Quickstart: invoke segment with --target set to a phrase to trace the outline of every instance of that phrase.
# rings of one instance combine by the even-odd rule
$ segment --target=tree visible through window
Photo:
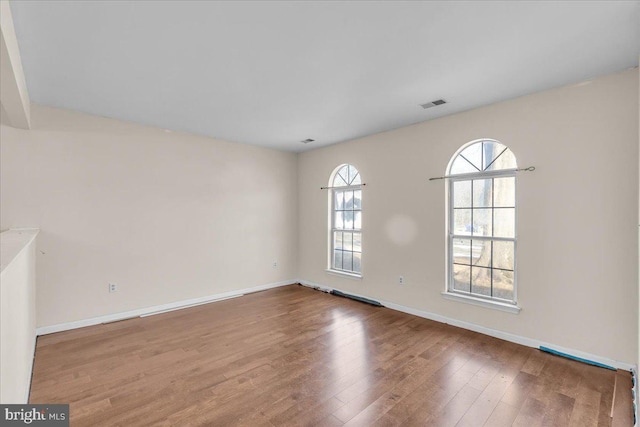
[[[347,164],[338,167],[334,172],[330,183],[331,187],[331,226],[330,235],[331,245],[329,259],[330,269],[353,274],[360,275],[361,271],[362,246],[361,239],[362,211],[361,176],[355,167]]]
[[[448,233],[449,258],[448,265],[449,277],[447,291],[505,302],[515,303],[516,297],[515,287],[516,215],[516,158],[507,147],[496,141],[490,140],[481,140],[472,142],[459,151],[450,162],[447,175],[451,176],[449,180],[449,210]]]

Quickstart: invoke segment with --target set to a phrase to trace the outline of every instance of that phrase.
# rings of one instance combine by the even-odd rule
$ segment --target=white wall
[[[36,331],[36,237],[38,231],[34,230],[24,232],[11,230],[0,234],[1,256],[2,270],[0,274],[0,379],[0,402],[4,404],[27,404],[31,379],[32,363],[35,349]]]
[[[638,69],[634,69],[582,83],[536,94],[301,154],[298,161],[299,191],[299,275],[301,279],[501,331],[630,364],[637,362],[638,320],[638,122]],[[429,177],[443,175],[450,158],[462,144],[483,137],[497,139],[511,148],[521,167],[536,165],[537,171],[518,175],[518,298],[522,311],[517,315],[442,299],[440,292],[445,289],[445,181],[428,182]],[[327,183],[332,170],[341,163],[353,163],[359,170],[367,185],[363,191],[363,280],[356,280],[327,274],[327,193],[318,189]],[[397,285],[398,275],[404,275],[405,285]]]
[[[168,133],[164,130],[32,104],[32,129],[28,131],[0,125],[0,228],[35,226],[40,228],[38,262],[38,326],[47,326],[293,279],[296,275],[297,185],[296,154],[265,149],[181,133]],[[119,291],[108,293],[109,282],[117,283]]]

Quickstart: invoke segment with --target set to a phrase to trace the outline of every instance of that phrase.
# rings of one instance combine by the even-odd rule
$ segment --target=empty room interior
[[[71,426],[630,426],[637,425],[639,342],[640,1],[477,2],[413,1],[1,1],[0,6],[1,41],[0,192],[1,266],[0,303],[0,424],[60,406]]]

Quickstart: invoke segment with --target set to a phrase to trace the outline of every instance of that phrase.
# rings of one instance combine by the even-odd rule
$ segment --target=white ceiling
[[[287,2],[121,1],[12,1],[11,6],[30,96],[33,102],[228,140],[287,150],[300,151],[379,132],[636,66],[640,49],[640,1],[614,2]],[[425,111],[418,105],[443,97],[448,104]],[[308,137],[317,141],[306,145],[299,142]]]

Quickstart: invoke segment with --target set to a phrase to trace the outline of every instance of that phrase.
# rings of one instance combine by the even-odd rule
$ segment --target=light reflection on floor
[[[359,378],[358,382],[363,384],[362,390],[369,389],[368,384],[371,380],[369,373],[368,366],[372,357],[368,343],[369,337],[366,326],[357,315],[350,315],[344,309],[336,308],[331,310],[331,315],[333,320],[330,338],[331,363],[330,368],[333,374],[333,384],[337,384],[347,379],[347,377],[355,378]]]

